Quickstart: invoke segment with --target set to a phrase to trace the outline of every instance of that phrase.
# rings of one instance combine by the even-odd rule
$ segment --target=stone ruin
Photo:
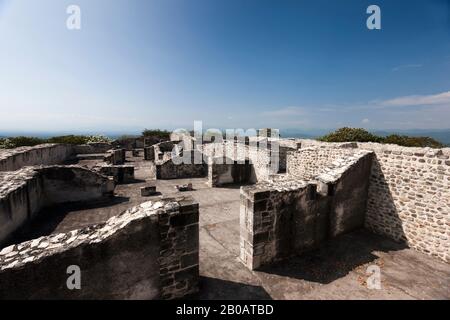
[[[180,298],[198,291],[198,206],[188,197],[145,202],[101,223],[62,233],[46,235],[23,242],[17,242],[15,235],[23,232],[35,219],[45,219],[46,212],[54,206],[75,203],[87,203],[113,197],[116,184],[129,182],[134,179],[133,170],[128,173],[124,151],[120,149],[110,150],[111,146],[94,144],[84,146],[48,145],[4,151],[0,155],[0,249],[0,299],[167,299]],[[66,268],[71,265],[76,265],[83,269],[84,285],[83,290],[68,290],[66,284],[67,275]],[[81,161],[84,166],[72,164]]]
[[[412,248],[448,263],[450,259],[450,149],[409,148],[371,143],[328,143],[299,139],[258,139],[254,145],[251,141],[216,141],[196,145],[190,135],[176,134],[173,140],[136,148],[136,142],[126,147],[133,157],[138,157],[151,168],[151,180],[205,178],[210,188],[220,188],[229,185],[240,186],[240,258],[244,266],[252,270],[313,250],[341,235],[362,228],[408,245]],[[53,207],[115,199],[118,185],[135,183],[135,166],[128,162],[127,150],[118,145],[98,144],[75,146],[54,144],[0,151],[0,299],[172,299],[190,296],[199,291],[199,206],[190,195],[175,197],[157,194],[155,184],[139,186],[138,192],[141,197],[153,197],[100,223],[93,223],[59,233],[42,234],[38,237],[20,237],[36,219],[46,219],[46,213]],[[71,265],[80,266],[87,286],[80,290],[68,290],[66,267]],[[184,164],[176,161],[176,157],[193,160]],[[260,145],[276,144],[277,148],[259,148]]]

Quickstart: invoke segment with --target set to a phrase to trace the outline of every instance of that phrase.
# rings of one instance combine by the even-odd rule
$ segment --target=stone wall
[[[369,192],[369,199],[366,220],[366,227],[376,233],[387,236],[395,240],[405,242],[412,248],[422,252],[439,258],[450,263],[450,149],[407,148],[390,145],[368,144],[359,144],[360,147],[373,150],[376,156],[372,169]]]
[[[73,153],[76,154],[96,154],[105,153],[112,149],[113,148],[113,144],[111,143],[103,142],[101,143],[90,143],[81,145],[77,145],[73,146]]]
[[[364,226],[364,219],[366,208],[372,153],[367,151],[360,151],[325,168],[317,176],[303,180],[298,177],[287,175],[277,181],[262,182],[252,186],[241,188],[240,237],[240,258],[249,269],[256,269],[263,265],[315,248],[328,239]]]
[[[109,177],[113,177],[116,184],[126,184],[131,183],[135,181],[135,167],[131,165],[110,165],[109,164],[98,166],[93,168],[93,170],[101,174]]]
[[[123,165],[126,161],[126,150],[124,149],[115,149],[111,150],[108,150],[104,159],[105,161],[106,162],[112,165]]]
[[[180,298],[196,292],[198,287],[198,206],[188,199],[182,200],[168,199],[153,203],[149,201],[110,219],[105,223],[63,234],[55,234],[5,248],[0,252],[0,299],[165,299]],[[70,275],[67,271],[68,266],[76,266],[80,268],[81,282],[80,289],[70,290],[66,284]]]
[[[177,202],[177,210],[163,212],[159,214],[160,247],[160,255],[159,259],[160,269],[161,299],[171,299],[180,298],[198,292],[199,268],[199,206],[190,198],[186,198]]]
[[[206,145],[202,145],[200,150],[206,158],[216,158],[225,157],[242,164],[249,160],[252,167],[252,174],[249,181],[253,183],[267,180],[270,176],[279,172],[279,164],[278,162],[272,166],[272,155],[269,149],[259,148],[255,145],[247,145],[244,143],[235,143],[230,141],[226,141],[222,143],[211,143]]]
[[[155,160],[156,172],[156,179],[174,179],[195,178],[206,177],[208,168],[207,169],[207,164],[202,161],[202,154],[198,152],[189,152],[185,151],[175,159],[170,158],[163,161]],[[200,162],[198,165],[196,160],[196,158]]]
[[[16,171],[0,173],[0,245],[6,241],[14,232],[32,220],[42,208],[57,204],[92,200],[111,195],[114,190],[114,182],[106,177],[81,167],[75,166],[50,166],[48,167],[27,167]]]
[[[232,161],[226,158],[210,158],[208,162],[208,185],[211,187],[218,187],[231,184],[245,184],[249,183],[252,175],[253,168],[248,159],[245,163],[240,163]]]
[[[153,146],[149,146],[144,148],[144,159],[148,161],[155,161],[155,150]]]
[[[55,144],[44,144],[32,147],[23,147],[12,149],[0,150],[0,171],[14,171],[26,166],[61,164],[72,156],[73,152],[73,146],[69,145]]]
[[[339,148],[333,147],[326,147],[322,148],[318,147],[309,147],[292,152],[288,152],[287,159],[287,175],[298,177],[306,180],[311,179],[323,172],[328,167],[333,166],[333,163],[340,160],[351,156],[355,153],[354,149]]]
[[[112,143],[112,145],[122,148],[128,151],[131,151],[135,149],[143,149],[144,147],[144,138],[142,137],[127,137],[129,138],[124,138],[117,140]]]
[[[376,233],[404,243],[419,251],[439,258],[446,262],[450,262],[450,148],[437,149],[425,148],[411,148],[394,145],[374,143],[325,143],[313,140],[300,140],[302,146],[311,146],[355,148],[370,150],[374,152],[374,158],[370,180],[368,207],[365,225],[368,229]]]
[[[195,178],[205,177],[207,174],[207,165],[203,163],[201,164],[174,164],[172,160],[169,160],[156,165],[156,178],[164,180],[174,179]]]

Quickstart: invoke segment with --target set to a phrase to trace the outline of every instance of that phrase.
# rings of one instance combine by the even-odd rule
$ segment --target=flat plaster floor
[[[450,265],[363,230],[339,237],[323,245],[321,249],[257,271],[249,271],[239,260],[239,187],[219,188],[209,188],[206,183],[207,178],[154,181],[154,169],[149,162],[145,162],[138,158],[129,157],[128,162],[136,167],[136,183],[116,186],[116,200],[107,202],[92,204],[82,207],[74,207],[54,208],[53,216],[58,217],[33,228],[35,235],[62,232],[105,221],[110,217],[116,215],[130,207],[146,201],[158,199],[160,196],[144,198],[140,196],[140,187],[150,182],[155,183],[159,192],[165,197],[191,195],[200,204],[200,293],[192,298],[201,299],[450,299]],[[368,277],[367,268],[371,265],[377,265],[381,271],[381,289],[367,289],[366,282]],[[175,189],[175,185],[193,183],[194,191],[181,193]]]

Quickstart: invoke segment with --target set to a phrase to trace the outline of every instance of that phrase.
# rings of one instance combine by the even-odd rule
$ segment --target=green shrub
[[[441,148],[445,147],[444,144],[443,144],[436,140],[430,137],[413,137],[402,135],[390,135],[384,138],[384,143],[395,144],[403,146],[412,147],[422,147]]]
[[[167,131],[168,130],[152,129],[145,129],[142,133],[143,136],[146,137],[152,137],[165,140],[169,140],[171,132]]]
[[[92,135],[87,137],[87,143],[111,143],[113,140],[103,135]]]
[[[0,149],[7,149],[14,148],[14,146],[11,141],[10,139],[6,138],[0,138]]]
[[[89,136],[79,135],[68,135],[64,136],[59,136],[46,139],[39,138],[35,137],[26,137],[22,136],[18,137],[0,138],[0,149],[10,149],[25,146],[33,146],[46,143],[71,144],[76,145],[90,143],[101,143],[103,142],[110,143],[113,141],[106,136],[100,135],[93,135]]]
[[[94,136],[92,135],[88,136],[80,135],[67,135],[65,136],[59,136],[50,138],[46,141],[49,143],[73,144],[76,145],[91,143],[99,143],[104,142],[108,143],[112,142],[112,140],[105,136],[101,135]]]
[[[14,148],[26,146],[33,146],[45,143],[46,141],[47,140],[35,137],[17,136],[19,137],[12,137],[5,140],[8,140],[9,147]]]
[[[402,146],[411,147],[422,147],[441,148],[445,146],[436,140],[430,137],[413,137],[401,135],[390,135],[386,137],[377,136],[369,132],[364,129],[358,128],[350,128],[346,127],[337,130],[333,132],[318,139],[318,140],[326,142],[373,142],[389,144],[394,144]]]
[[[89,141],[87,136],[77,135],[67,135],[65,136],[58,136],[47,139],[48,143],[52,143],[69,144],[77,144],[75,145],[81,144],[85,144]]]
[[[318,139],[321,141],[328,142],[382,142],[383,138],[372,134],[364,129],[360,128],[353,128],[345,127],[337,130]]]
[[[138,135],[122,135],[117,138],[117,141],[123,141],[131,139],[136,139],[141,137]]]

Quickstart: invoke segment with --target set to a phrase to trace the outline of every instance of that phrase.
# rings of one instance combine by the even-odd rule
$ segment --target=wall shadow
[[[13,244],[17,244],[51,234],[57,229],[69,214],[75,214],[73,213],[80,215],[71,222],[74,226],[70,229],[73,230],[83,226],[97,224],[97,222],[88,223],[92,220],[90,215],[84,214],[85,210],[92,210],[104,208],[106,212],[108,208],[123,203],[129,202],[130,198],[126,197],[114,196],[114,197],[88,202],[77,202],[55,205],[50,207],[44,208],[37,214],[36,218],[29,222],[14,233],[11,238],[5,246],[5,247]],[[80,210],[79,214],[76,212]],[[105,214],[105,220],[107,217]]]
[[[261,267],[256,271],[324,284],[326,284],[343,277],[353,270],[358,267],[375,261],[378,257],[375,253],[376,251],[387,252],[405,249],[407,245],[396,242],[381,236],[376,235],[364,229],[347,234],[339,236],[325,243],[318,249],[304,253],[300,256],[295,256],[273,264],[268,266]]]
[[[192,299],[205,300],[249,300],[247,299],[256,300],[273,300],[263,287],[234,282],[220,279],[201,276],[199,280],[199,293],[193,296]]]
[[[370,181],[366,215],[366,227],[375,233],[389,237],[389,238],[402,243],[407,244],[407,240],[404,232],[402,219],[399,217],[397,208],[386,177],[382,170],[381,164],[375,154],[372,161],[372,168]]]
[[[262,266],[258,271],[326,284],[345,276],[351,271],[358,267],[375,261],[378,257],[374,252],[378,251],[385,252],[401,250],[408,247],[402,221],[398,214],[397,208],[389,185],[389,181],[383,172],[380,162],[374,153],[372,160],[366,208],[365,227],[357,230],[328,240],[315,249],[267,266]]]

